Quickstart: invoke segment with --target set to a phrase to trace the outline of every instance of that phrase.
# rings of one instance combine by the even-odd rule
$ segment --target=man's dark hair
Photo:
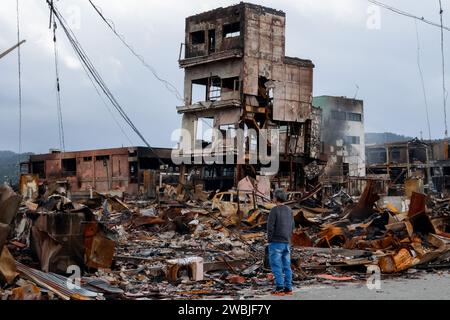
[[[278,201],[279,202],[283,203],[287,201],[287,196],[286,192],[282,189],[276,189],[274,192],[274,199]]]

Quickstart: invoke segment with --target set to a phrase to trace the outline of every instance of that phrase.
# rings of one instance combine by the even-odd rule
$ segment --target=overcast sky
[[[381,9],[379,21],[376,13],[366,0],[266,0],[258,3],[285,11],[287,15],[286,54],[312,60],[316,66],[314,73],[314,95],[330,95],[354,97],[359,86],[357,97],[365,102],[366,132],[393,132],[413,136],[428,135],[424,102],[417,62],[417,44],[414,20]],[[56,3],[74,29],[75,34],[118,100],[150,143],[154,146],[172,147],[171,132],[181,126],[175,107],[181,103],[146,69],[126,49],[99,18],[86,0],[61,0]],[[178,67],[179,48],[184,39],[184,17],[217,7],[232,5],[237,0],[191,0],[187,1],[169,0],[94,0],[105,15],[113,20],[118,30],[162,77],[170,80],[181,93],[183,86],[183,70]],[[28,41],[22,48],[23,109],[23,151],[44,152],[59,146],[55,90],[55,76],[51,33],[48,29],[49,12],[44,0],[21,0],[21,36]],[[62,101],[66,146],[66,150],[76,150],[126,146],[130,144],[94,90],[62,32],[58,29],[58,43],[60,58]],[[442,81],[439,28],[418,22],[420,40],[422,65],[430,108],[432,138],[441,138],[444,134],[444,116],[442,96]],[[18,126],[17,51],[0,60],[0,150],[18,150]],[[0,11],[0,53],[16,43],[16,0],[2,0]],[[438,1],[382,0],[388,4],[433,21],[439,22]],[[134,145],[143,145],[140,141],[115,113]],[[444,23],[450,27],[450,0],[443,0],[445,12]],[[445,53],[450,67],[450,32],[445,32],[446,40]],[[450,90],[450,71],[448,66],[447,82]]]

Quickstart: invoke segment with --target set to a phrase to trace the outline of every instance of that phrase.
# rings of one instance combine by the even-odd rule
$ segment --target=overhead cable
[[[415,27],[417,43],[417,63],[421,81],[422,88],[424,99],[424,100],[427,122],[429,138],[430,142],[432,138],[431,133],[431,127],[430,123],[429,110],[428,99],[427,97],[425,84],[424,77],[421,65],[421,51],[419,33],[417,23],[417,21],[415,21]]]
[[[168,81],[159,76],[155,68],[145,61],[144,57],[136,52],[136,50],[126,41],[124,36],[119,34],[116,29],[114,22],[110,19],[105,18],[100,8],[95,5],[91,0],[89,2],[96,12],[100,17],[117,37],[142,64],[150,71],[157,80],[164,84],[167,90],[173,94],[177,99],[184,102],[184,100],[182,96],[176,87]]]
[[[19,114],[18,135],[18,170],[20,174],[20,166],[22,150],[22,88],[21,70],[22,68],[21,63],[21,59],[20,36],[20,15],[19,0],[16,0],[16,15],[17,33],[18,53],[18,103],[19,111],[18,109]]]
[[[443,1],[439,0],[440,13],[441,33],[441,47],[442,69],[442,74],[443,96],[443,106],[444,110],[445,132],[445,136],[447,139],[448,135],[448,131],[447,112],[447,108],[446,101],[447,103],[446,84],[445,63],[444,41],[444,36],[443,17],[443,13],[442,2]]]
[[[450,31],[450,27],[442,26],[438,23],[428,20],[423,17],[420,17],[388,5],[375,0],[366,0],[369,2],[373,4],[398,14],[404,16],[415,19],[424,23],[440,28],[442,27],[443,30]]]
[[[161,165],[166,165],[151,146],[126,113],[106,84],[101,76],[98,72],[72,31],[67,25],[67,23],[59,11],[56,6],[52,6],[50,0],[46,0],[53,14],[66,35],[68,40],[82,63],[86,68],[91,79],[95,82],[124,120],[140,138],[156,157]]]

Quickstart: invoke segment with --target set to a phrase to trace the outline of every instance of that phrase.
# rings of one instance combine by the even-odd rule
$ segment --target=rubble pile
[[[39,199],[24,200],[7,187],[0,188],[0,297],[5,300],[22,300],[161,299],[250,298],[269,294],[274,281],[268,264],[265,225],[270,209],[274,206],[267,198],[254,192],[231,191],[209,195],[196,188],[166,186],[160,189],[157,200],[122,199],[109,195],[94,193],[88,198],[73,203],[62,190],[56,190]],[[291,193],[287,204],[293,209],[297,228],[292,239],[292,264],[297,285],[302,286],[318,283],[333,284],[346,281],[365,281],[367,268],[375,265],[384,274],[396,274],[403,276],[405,270],[448,268],[450,264],[450,199],[436,199],[416,192],[400,209],[393,199],[380,199],[369,180],[362,195],[357,200],[342,192],[327,199],[321,199],[321,185],[306,193]]]

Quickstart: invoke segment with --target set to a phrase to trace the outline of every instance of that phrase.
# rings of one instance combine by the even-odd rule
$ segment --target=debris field
[[[166,185],[160,189],[156,200],[125,198],[93,192],[90,197],[71,201],[63,188],[48,189],[45,194],[33,200],[25,200],[7,186],[0,188],[0,278],[1,284],[0,295],[2,300],[91,300],[118,299],[125,300],[148,299],[250,299],[266,295],[272,290],[273,280],[266,253],[266,220],[273,205],[268,199],[249,192],[230,191],[223,193],[211,193]],[[409,277],[416,270],[431,271],[450,267],[450,200],[415,193],[403,202],[404,212],[390,203],[383,205],[370,180],[359,198],[350,197],[343,192],[322,200],[321,184],[308,193],[292,193],[287,203],[293,210],[297,227],[292,240],[292,264],[296,286],[301,287],[319,283],[333,286],[345,282],[366,282],[368,266],[377,266],[384,277],[392,276]]]

